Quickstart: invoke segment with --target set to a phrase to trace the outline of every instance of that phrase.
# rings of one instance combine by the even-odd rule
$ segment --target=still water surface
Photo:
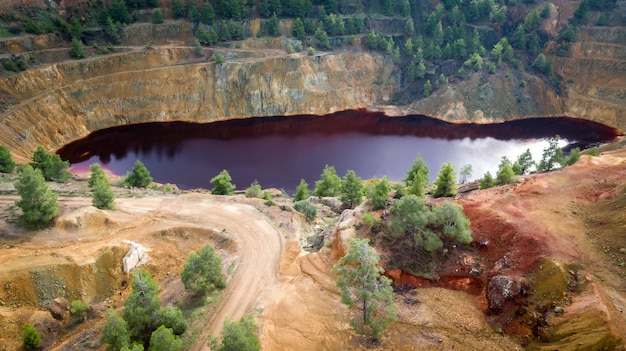
[[[210,179],[224,169],[229,171],[238,189],[246,189],[256,178],[264,188],[275,187],[292,193],[302,177],[312,186],[326,164],[333,165],[341,177],[349,170],[354,170],[362,179],[387,176],[393,181],[401,181],[415,159],[421,153],[429,167],[431,180],[435,179],[443,162],[452,162],[457,170],[469,163],[473,170],[471,179],[481,178],[487,170],[494,174],[503,155],[513,160],[526,149],[530,149],[535,160],[539,160],[547,142],[544,138],[558,134],[566,138],[561,145],[574,142],[592,143],[612,139],[615,135],[610,128],[574,119],[562,119],[560,123],[539,119],[485,126],[473,125],[455,125],[418,116],[402,118],[391,118],[362,111],[346,111],[332,116],[316,117],[311,116],[260,118],[204,124],[177,123],[128,126],[100,131],[80,141],[68,145],[59,151],[62,157],[70,160],[74,171],[88,170],[90,163],[98,162],[115,174],[122,175],[129,171],[137,159],[141,160],[150,171],[155,181],[162,183],[172,183],[184,189],[199,188],[211,188]]]

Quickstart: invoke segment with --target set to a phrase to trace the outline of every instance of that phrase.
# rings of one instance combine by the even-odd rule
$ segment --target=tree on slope
[[[40,170],[35,170],[29,165],[22,165],[18,171],[19,177],[15,185],[18,193],[22,198],[16,202],[16,206],[20,207],[22,211],[22,215],[19,222],[25,227],[31,229],[40,229],[49,225],[53,218],[57,217],[60,213],[57,200],[57,196],[50,191]]]
[[[5,173],[12,173],[14,170],[16,165],[8,148],[9,147],[3,146],[5,145],[0,145],[0,172]]]
[[[109,344],[106,351],[116,351],[129,346],[130,342],[130,336],[127,322],[114,310],[108,310],[106,314],[106,323],[101,332],[101,342]]]
[[[384,208],[387,204],[388,199],[391,188],[388,178],[385,175],[382,179],[375,182],[370,193],[370,198],[374,209],[380,209]]]
[[[443,204],[434,208],[431,220],[432,224],[440,229],[446,239],[450,239],[455,240],[463,244],[470,244],[473,240],[470,228],[470,220],[465,216],[461,207],[449,201],[445,201]]]
[[[158,295],[158,285],[147,271],[142,269],[133,269],[132,286],[132,291],[124,304],[123,318],[127,322],[130,334],[132,340],[140,340],[145,344],[149,339],[152,333],[160,324],[160,299]]]
[[[232,321],[226,320],[224,323],[221,345],[216,349],[219,351],[256,351],[260,350],[260,342],[255,334],[258,328],[251,314],[238,321]]]
[[[134,166],[131,171],[127,176],[125,180],[125,184],[130,187],[141,188],[145,188],[151,183],[153,179],[149,171],[141,161],[137,160]]]
[[[46,181],[51,181],[53,180],[61,183],[66,181],[71,177],[71,173],[69,171],[69,162],[61,160],[59,155],[47,152],[42,146],[38,146],[33,155],[33,161],[31,164],[32,167],[41,171]]]
[[[313,192],[313,196],[324,197],[330,197],[335,196],[339,193],[341,186],[341,178],[337,174],[334,166],[326,165],[321,175],[320,180],[315,182],[315,188]]]
[[[304,179],[301,179],[299,184],[296,189],[294,196],[294,200],[293,198],[294,203],[300,201],[305,200],[309,197],[309,193],[308,184]]]
[[[205,295],[217,289],[222,289],[226,286],[226,282],[222,272],[221,258],[210,245],[206,245],[197,252],[193,251],[191,252],[185,262],[181,277],[186,290],[191,291],[198,294]]]
[[[399,200],[391,207],[390,212],[392,216],[388,226],[392,238],[396,239],[404,237],[409,241],[407,242],[416,248],[420,247],[429,252],[435,251],[443,247],[443,243],[439,236],[429,228],[431,213],[427,208],[423,200],[411,194],[406,196]]]
[[[473,171],[472,169],[472,165],[471,164],[467,164],[463,166],[460,171],[460,181],[463,185],[464,184],[468,181],[471,176]]]
[[[182,349],[182,340],[172,332],[172,329],[168,328],[162,325],[152,333],[150,339],[150,345],[148,351],[176,351]]]
[[[370,246],[368,239],[351,239],[347,253],[332,269],[332,273],[338,276],[337,283],[342,295],[342,302],[349,306],[354,314],[349,323],[358,334],[378,339],[388,325],[396,321],[396,308],[393,298],[393,291],[390,280],[382,274],[384,270],[378,265],[379,257],[374,248]]]
[[[231,195],[236,186],[231,183],[232,179],[230,175],[227,170],[222,170],[221,172],[210,180],[210,182],[213,186],[211,193],[215,195]]]
[[[435,182],[436,186],[437,186],[433,194],[434,197],[448,197],[455,196],[457,193],[456,180],[454,166],[448,162],[443,165],[441,169]]]
[[[406,184],[408,194],[412,194],[421,197],[425,197],[425,187],[429,180],[429,171],[427,166],[424,160],[421,155],[420,155],[413,163],[404,180]]]
[[[556,165],[562,162],[563,153],[562,149],[557,145],[560,139],[560,135],[556,135],[555,137],[548,140],[549,146],[543,150],[541,161],[536,168],[540,171],[550,171],[554,169]]]
[[[115,196],[113,192],[110,188],[110,185],[106,176],[99,164],[95,163],[90,166],[91,175],[88,181],[88,186],[93,190],[92,199],[92,205],[97,208],[102,209],[114,209],[114,200]]]
[[[357,205],[361,202],[362,198],[362,182],[361,178],[357,176],[353,170],[349,170],[343,178],[341,184],[341,188],[340,201],[351,208],[355,205]]]

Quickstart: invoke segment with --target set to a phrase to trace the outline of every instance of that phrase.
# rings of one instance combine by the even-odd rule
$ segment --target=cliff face
[[[553,56],[554,70],[561,79],[560,91],[538,77],[504,69],[493,75],[475,74],[467,79],[443,85],[430,96],[401,106],[394,104],[394,96],[402,90],[401,75],[388,57],[363,51],[339,51],[308,56],[301,53],[289,54],[279,49],[259,49],[259,40],[237,43],[239,48],[219,49],[225,56],[224,64],[216,64],[212,57],[214,51],[207,50],[198,57],[191,48],[171,44],[184,44],[190,30],[183,25],[169,25],[157,30],[151,25],[131,27],[136,43],[162,38],[163,46],[154,45],[153,49],[136,46],[109,56],[96,56],[83,60],[51,63],[0,79],[0,143],[11,146],[16,157],[28,159],[38,144],[54,150],[95,130],[131,123],[174,121],[209,122],[224,119],[281,115],[311,114],[322,115],[342,110],[364,108],[393,115],[421,114],[455,122],[490,123],[529,117],[569,115],[599,122],[626,131],[626,87],[626,61],[624,57],[624,29],[589,30],[584,38],[600,38],[602,42],[582,41],[573,47],[571,58]],[[272,42],[262,43],[261,48],[285,47],[286,43],[277,39]]]

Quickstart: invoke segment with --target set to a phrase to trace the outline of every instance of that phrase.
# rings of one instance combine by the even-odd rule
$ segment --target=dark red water
[[[76,170],[87,169],[91,163],[98,162],[115,173],[122,175],[129,171],[137,159],[143,162],[157,182],[177,184],[181,188],[211,188],[210,179],[224,169],[228,170],[239,189],[246,189],[256,178],[264,188],[271,187],[282,188],[291,194],[302,177],[312,186],[326,164],[334,165],[340,176],[352,168],[363,179],[387,175],[392,180],[401,180],[418,154],[422,155],[429,166],[432,180],[444,162],[452,162],[457,169],[466,164],[472,164],[474,178],[480,178],[487,171],[496,172],[501,157],[505,155],[513,159],[530,147],[536,160],[540,159],[542,150],[547,144],[544,139],[558,134],[569,141],[590,144],[614,139],[619,133],[614,129],[595,123],[573,118],[537,118],[491,125],[452,124],[421,116],[387,117],[382,114],[356,110],[324,116],[265,117],[200,124],[178,122],[143,124],[112,128],[95,132],[86,138],[67,145],[58,151],[62,158],[70,161]]]

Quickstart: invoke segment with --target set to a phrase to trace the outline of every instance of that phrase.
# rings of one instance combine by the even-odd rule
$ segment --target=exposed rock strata
[[[126,124],[171,121],[208,122],[225,119],[281,115],[317,114],[322,115],[343,110],[365,108],[394,116],[421,114],[455,122],[490,123],[529,117],[566,115],[584,118],[626,131],[626,107],[624,85],[626,78],[626,63],[624,59],[623,29],[588,29],[581,42],[573,46],[569,58],[552,57],[560,86],[560,91],[543,78],[504,68],[493,75],[475,73],[467,79],[445,85],[427,98],[414,97],[412,102],[397,106],[396,97],[408,95],[401,83],[401,73],[388,57],[375,53],[356,51],[341,51],[314,55],[292,54],[276,49],[217,49],[225,54],[225,63],[215,64],[208,49],[203,56],[196,56],[190,47],[176,47],[171,44],[184,44],[190,33],[184,24],[170,23],[163,28],[147,25],[130,27],[131,37],[146,40],[162,36],[161,43],[168,44],[151,50],[133,46],[125,52],[78,61],[66,61],[48,64],[0,79],[0,143],[13,146],[14,155],[27,159],[38,144],[54,150],[95,130]],[[24,47],[26,41],[37,48],[55,45],[57,39],[50,37],[6,43],[7,47]],[[257,48],[260,40],[253,39],[233,45],[242,48]],[[265,47],[274,48],[284,46],[279,39],[271,39]]]

